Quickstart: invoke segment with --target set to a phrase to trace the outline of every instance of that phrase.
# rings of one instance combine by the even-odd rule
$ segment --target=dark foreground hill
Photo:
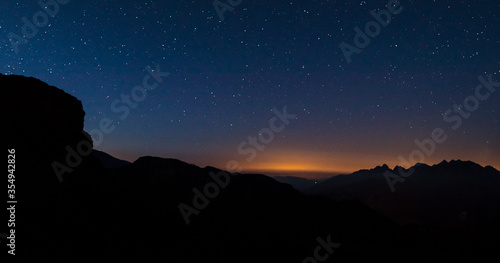
[[[92,153],[92,141],[83,130],[84,113],[80,101],[58,89],[33,78],[0,75],[0,84],[6,95],[7,130],[4,140],[9,149],[15,149],[15,195],[16,203],[15,250],[17,259],[23,262],[115,262],[123,260],[137,262],[303,262],[306,257],[319,257],[321,262],[339,262],[366,259],[393,259],[397,260],[433,258],[440,259],[492,259],[495,242],[467,232],[452,232],[422,233],[403,228],[358,201],[333,201],[328,198],[307,196],[287,185],[265,176],[256,174],[230,174],[212,167],[201,168],[178,160],[153,157],[143,157],[130,164],[109,169]],[[304,262],[316,262],[311,258]]]
[[[116,158],[104,152],[97,150],[93,149],[92,154],[95,158],[99,159],[104,167],[104,168],[115,169],[119,168],[126,165],[130,164],[130,162]]]

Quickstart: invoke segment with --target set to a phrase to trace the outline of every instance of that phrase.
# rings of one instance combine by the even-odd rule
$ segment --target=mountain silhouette
[[[305,191],[305,190],[310,188],[319,182],[321,180],[306,179],[306,178],[291,176],[273,176],[274,179],[280,182],[292,185],[294,188],[300,191]]]
[[[473,247],[484,252],[493,249],[492,244],[498,244],[500,232],[500,172],[491,166],[484,167],[470,161],[453,160],[449,162],[445,161],[431,166],[419,163],[408,169],[397,166],[391,170],[386,164],[369,170],[362,170],[349,174],[335,176],[304,191],[309,194],[328,196],[334,200],[359,200],[387,217],[411,230],[415,234],[420,234],[440,231],[461,240],[469,239],[469,250]],[[403,181],[394,184],[395,192],[391,191],[386,177],[401,175],[408,175]]]
[[[130,164],[130,162],[116,158],[107,153],[97,150],[93,149],[92,154],[95,158],[99,159],[104,167],[110,169],[114,169]]]
[[[358,172],[366,178],[355,183],[347,176],[336,177],[326,181],[313,193],[329,193],[333,198],[301,193],[288,184],[281,183],[265,175],[229,173],[213,167],[201,167],[178,160],[148,156],[142,157],[131,163],[118,161],[104,153],[92,151],[92,140],[83,129],[84,110],[79,100],[59,89],[33,78],[0,75],[0,83],[6,93],[7,102],[4,110],[9,128],[4,139],[8,147],[16,149],[16,255],[25,262],[114,262],[122,260],[144,262],[303,262],[305,258],[313,256],[320,240],[329,240],[338,244],[324,262],[337,262],[372,259],[426,259],[430,257],[438,259],[492,259],[496,256],[489,250],[498,245],[493,237],[474,232],[424,231],[420,228],[403,227],[363,203],[366,199],[353,197],[357,183],[370,182],[369,171]],[[486,172],[477,176],[491,177],[490,172],[498,171],[473,165],[463,167],[457,164],[458,168],[450,168],[446,165],[437,167],[449,177],[459,168]],[[396,192],[405,192],[403,187],[414,188],[410,179],[437,176],[429,171],[429,175],[423,175],[424,170],[432,167],[421,166]],[[345,180],[345,194],[332,195],[329,189],[336,189],[331,180]],[[473,215],[475,210],[467,206],[459,209]],[[471,193],[479,192],[483,184],[476,184]],[[499,227],[492,220],[482,226]],[[370,183],[359,191],[370,197],[366,190]],[[377,173],[389,168],[379,167]],[[461,185],[472,182],[466,178]],[[441,178],[442,184],[446,183],[447,178]],[[483,189],[486,197],[491,194]]]
[[[485,224],[484,220],[500,215],[500,208],[498,204],[500,200],[500,172],[490,166],[483,167],[473,162],[457,160],[453,160],[449,162],[445,161],[432,166],[424,164],[418,164],[408,169],[397,167],[391,170],[387,165],[379,166],[370,170],[363,170],[350,174],[335,176],[304,191],[310,194],[325,194],[335,200],[348,199],[360,200],[377,210],[399,222],[419,222],[429,224],[449,224],[465,220],[470,223],[477,224]],[[408,173],[412,171],[409,177],[399,177],[405,180],[394,184],[395,192],[391,191],[387,178],[391,176],[399,176],[400,172]],[[466,219],[459,219],[460,215],[468,214]]]

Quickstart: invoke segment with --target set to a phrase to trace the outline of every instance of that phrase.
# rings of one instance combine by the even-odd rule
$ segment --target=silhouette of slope
[[[306,197],[289,185],[280,183],[264,175],[252,174],[232,174],[229,185],[220,191],[220,195],[212,199],[207,207],[191,219],[191,223],[186,225],[178,209],[178,205],[183,202],[192,206],[193,187],[203,191],[203,187],[213,181],[209,173],[219,173],[218,169],[211,167],[202,168],[172,159],[164,159],[156,157],[141,157],[131,165],[115,170],[113,178],[117,178],[117,182],[113,182],[115,192],[109,192],[110,200],[114,196],[129,196],[122,208],[115,206],[114,215],[127,208],[132,210],[136,207],[141,210],[141,218],[148,218],[151,232],[164,233],[171,240],[172,252],[190,259],[186,261],[196,261],[199,255],[204,255],[203,262],[212,260],[257,260],[264,257],[277,262],[292,260],[299,261],[311,253],[307,248],[313,246],[317,236],[327,232],[343,240],[343,245],[354,250],[361,249],[360,244],[375,242],[376,233],[394,227],[392,223],[358,202],[344,202],[336,203],[324,198]],[[137,195],[131,196],[126,193],[138,183],[148,191],[137,191]],[[152,241],[142,245],[162,250],[161,245]],[[124,214],[117,217],[131,217]],[[112,235],[119,235],[119,229]],[[187,247],[179,244],[192,244]],[[120,202],[112,200],[113,205]],[[241,255],[245,255],[245,259],[240,259]],[[125,244],[120,244],[116,251]]]
[[[308,179],[300,177],[288,176],[273,176],[272,178],[278,181],[279,182],[289,184],[293,186],[296,190],[303,191],[315,185],[318,181],[319,180]]]
[[[494,247],[499,245],[500,227],[500,172],[490,166],[483,167],[471,161],[453,160],[449,162],[445,161],[435,165],[417,164],[411,168],[413,172],[404,182],[395,184],[395,193],[391,192],[384,175],[387,171],[398,175],[399,167],[391,169],[385,165],[369,170],[363,170],[347,175],[341,175],[329,179],[305,191],[310,194],[321,194],[329,196],[334,200],[359,200],[392,219],[402,224],[406,225],[405,229],[415,236],[422,234],[433,236],[437,242],[444,242],[440,236],[447,232],[450,244],[468,244],[467,250],[475,249],[484,254],[492,253]],[[444,232],[437,237],[430,233]]]
[[[122,260],[144,262],[301,262],[305,257],[312,256],[318,243],[315,238],[331,236],[333,242],[342,244],[327,260],[334,262],[393,257],[398,259],[417,258],[457,259],[465,255],[475,259],[482,256],[483,250],[473,249],[455,251],[455,246],[446,245],[454,236],[439,238],[439,245],[418,231],[403,229],[359,201],[333,201],[329,198],[304,195],[290,186],[260,174],[231,174],[227,187],[220,187],[218,194],[209,199],[208,205],[190,218],[191,222],[187,225],[179,209],[179,204],[184,203],[193,207],[194,188],[202,191],[214,180],[211,175],[222,171],[213,167],[201,168],[178,160],[143,156],[131,164],[112,169],[105,168],[100,160],[90,153],[83,155],[77,165],[74,158],[68,158],[68,148],[77,149],[82,142],[93,143],[83,130],[84,113],[80,101],[58,89],[35,79],[18,76],[0,76],[0,83],[7,94],[7,123],[11,125],[4,140],[10,148],[16,148],[16,196],[17,200],[16,255],[25,262],[114,262]],[[64,173],[61,183],[52,166],[55,161],[70,166],[72,171]]]
[[[124,160],[118,159],[104,152],[97,150],[94,149],[92,153],[93,156],[100,160],[104,167],[110,169],[115,169],[131,163],[129,162]]]

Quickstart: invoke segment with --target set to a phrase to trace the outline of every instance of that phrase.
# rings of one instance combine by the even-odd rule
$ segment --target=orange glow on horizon
[[[201,167],[212,166],[225,170],[231,170],[227,166],[228,160],[236,160],[242,173],[257,173],[271,175],[287,175],[308,178],[324,178],[339,174],[347,174],[364,169],[371,169],[377,166],[387,164],[391,169],[398,165],[409,168],[398,160],[398,153],[406,151],[398,149],[382,154],[330,151],[315,151],[303,149],[278,149],[274,150],[270,149],[265,151],[259,152],[254,159],[249,162],[245,159],[249,156],[243,155],[237,155],[236,156],[230,154],[217,156],[215,155],[206,156],[202,154],[196,155],[171,155],[167,156],[159,154],[150,154],[153,156],[159,156],[165,158],[173,158],[200,166]],[[462,155],[456,154],[447,154],[446,161],[457,160],[470,160],[483,166],[490,165],[498,170],[500,167],[500,162],[493,162],[487,159],[473,159],[474,156]],[[124,151],[119,151],[113,156],[133,162],[138,158]],[[439,156],[428,156],[423,162],[429,165],[437,164],[444,160]],[[407,155],[403,156],[408,160]]]
[[[353,172],[360,169],[360,164],[364,161],[350,156],[333,153],[326,153],[303,151],[281,151],[277,150],[263,153],[252,162],[248,163],[241,163],[241,168],[245,171],[258,171],[281,172],[303,172],[326,173],[346,173]]]
[[[318,172],[327,173],[331,172],[335,173],[342,172],[350,172],[350,169],[340,169],[332,167],[325,167],[317,166],[313,164],[297,163],[272,163],[266,164],[250,166],[243,169],[243,170],[254,171],[259,171],[282,172]]]

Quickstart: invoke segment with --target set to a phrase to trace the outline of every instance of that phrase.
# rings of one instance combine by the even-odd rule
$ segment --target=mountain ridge
[[[363,170],[345,175],[333,177],[306,190],[306,193],[316,195],[326,195],[334,200],[347,199],[355,199],[360,200],[379,212],[400,223],[404,223],[408,220],[412,222],[424,222],[429,224],[438,225],[448,222],[458,222],[452,218],[463,212],[468,213],[471,220],[471,225],[477,225],[500,214],[500,210],[495,205],[500,199],[497,189],[500,189],[500,172],[491,166],[482,166],[471,161],[453,160],[449,162],[445,160],[431,166],[424,164],[417,164],[408,169],[403,169],[404,173],[412,171],[408,177],[400,176],[401,180],[394,184],[396,191],[392,192],[387,179],[388,174],[399,176],[400,170],[398,166],[392,169],[377,167],[373,169]]]

